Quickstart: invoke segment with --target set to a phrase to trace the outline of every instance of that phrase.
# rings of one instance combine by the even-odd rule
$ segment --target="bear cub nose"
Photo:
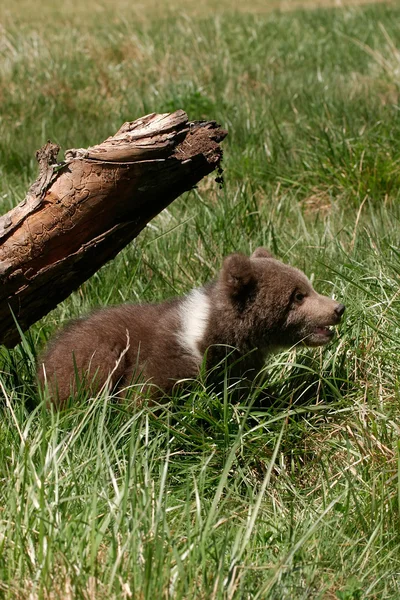
[[[338,317],[341,317],[345,311],[346,306],[342,304],[338,304],[334,310]]]

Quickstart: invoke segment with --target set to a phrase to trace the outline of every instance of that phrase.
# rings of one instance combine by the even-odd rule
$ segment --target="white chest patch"
[[[178,339],[183,348],[191,354],[200,362],[202,361],[202,355],[199,349],[199,344],[203,338],[208,324],[210,311],[210,300],[202,289],[194,289],[183,301],[179,308],[180,314],[181,328],[177,333]]]

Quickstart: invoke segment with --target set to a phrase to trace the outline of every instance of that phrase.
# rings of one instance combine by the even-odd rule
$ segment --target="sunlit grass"
[[[130,247],[27,333],[24,343],[13,351],[1,350],[0,493],[0,594],[6,598],[227,598],[326,599],[397,598],[399,594],[399,380],[400,265],[399,150],[400,131],[398,49],[400,45],[399,10],[394,4],[325,11],[271,12],[253,2],[253,14],[236,12],[224,1],[212,15],[207,4],[186,3],[179,16],[174,3],[157,15],[132,3],[43,3],[41,13],[30,1],[6,8],[0,36],[0,191],[4,212],[21,200],[37,172],[33,154],[49,137],[65,148],[91,146],[115,132],[122,122],[155,111],[187,110],[190,118],[217,119],[229,132],[225,147],[223,190],[210,177],[159,215]],[[333,295],[348,306],[336,339],[326,349],[294,350],[271,357],[246,403],[234,403],[227,389],[218,395],[200,382],[162,406],[133,409],[102,393],[96,398],[79,398],[67,412],[51,413],[35,386],[35,355],[58,326],[94,307],[132,301],[158,301],[184,292],[216,276],[224,255],[237,250],[248,253],[262,244],[279,258],[304,270],[321,293]]]

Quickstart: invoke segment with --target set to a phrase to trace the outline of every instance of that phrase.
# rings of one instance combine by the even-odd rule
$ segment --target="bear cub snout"
[[[38,375],[41,384],[47,383],[52,401],[62,407],[70,395],[74,394],[77,385],[81,379],[90,393],[95,394],[105,385],[120,392],[138,380],[154,389],[158,395],[168,394],[179,380],[195,379],[204,360],[208,369],[218,368],[222,361],[236,366],[237,374],[248,380],[254,378],[262,367],[268,353],[301,343],[310,346],[326,345],[334,335],[332,328],[340,322],[345,310],[344,305],[316,292],[303,272],[276,259],[264,248],[258,248],[250,257],[237,253],[228,256],[224,261],[220,274],[216,280],[192,291],[186,296],[157,304],[122,305],[99,310],[87,317],[72,322],[55,337],[39,360]]]

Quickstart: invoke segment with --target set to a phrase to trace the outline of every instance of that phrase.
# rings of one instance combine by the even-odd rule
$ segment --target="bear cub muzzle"
[[[346,306],[330,298],[317,293],[304,273],[277,260],[265,248],[258,248],[250,257],[237,253],[227,256],[216,280],[192,291],[186,296],[157,304],[128,304],[99,310],[87,317],[72,322],[52,340],[38,362],[38,377],[42,386],[47,385],[52,402],[61,408],[82,384],[91,395],[106,387],[121,394],[138,381],[154,398],[168,395],[179,381],[196,378],[204,361],[207,370],[220,371],[223,375],[225,366],[231,367],[237,376],[251,381],[261,369],[268,353],[302,344],[313,347],[327,344],[335,334],[332,328],[340,322]]]

